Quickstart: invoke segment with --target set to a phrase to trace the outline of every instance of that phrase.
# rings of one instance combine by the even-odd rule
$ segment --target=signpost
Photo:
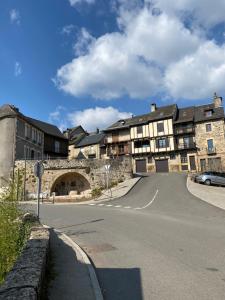
[[[108,164],[103,167],[105,167],[106,175],[106,180],[107,190],[109,190],[109,173],[111,165],[109,164]]]
[[[37,178],[37,216],[39,220],[40,212],[40,201],[41,185],[41,179],[44,172],[44,166],[41,161],[37,161],[34,166],[34,174]]]

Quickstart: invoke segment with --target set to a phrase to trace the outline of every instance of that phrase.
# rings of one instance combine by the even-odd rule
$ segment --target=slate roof
[[[165,106],[157,108],[156,111],[148,113],[148,114],[141,115],[126,119],[120,120],[113,124],[105,130],[103,131],[105,132],[125,128],[123,129],[129,128],[133,126],[141,125],[151,121],[166,119],[171,117],[174,119],[176,118],[177,110],[177,105],[175,104],[173,105]]]
[[[63,139],[67,140],[67,139],[62,133],[57,126],[51,124],[38,120],[32,118],[26,117],[27,120],[29,120],[29,122],[36,126],[40,129],[45,133],[49,135],[51,135],[57,137],[61,139]]]
[[[69,145],[74,145],[74,146],[78,145],[81,141],[81,140],[85,138],[86,135],[87,137],[87,133],[83,133],[79,134],[74,137],[72,138],[74,139],[69,140]]]
[[[102,141],[105,136],[105,134],[103,133],[99,133],[97,134],[92,134],[85,137],[75,146],[76,148],[80,147],[84,147],[90,145],[98,144]]]
[[[177,113],[177,117],[175,121],[174,120],[174,124],[182,123],[187,122],[194,122],[195,111],[195,107],[194,106],[190,106],[192,107],[189,107],[178,109]]]
[[[223,107],[221,107],[215,108],[214,104],[207,104],[209,105],[196,106],[195,109],[195,122],[201,122],[211,120],[223,119],[224,117],[224,111]],[[212,116],[208,116],[208,118],[205,114],[205,112],[209,110],[212,110]]]

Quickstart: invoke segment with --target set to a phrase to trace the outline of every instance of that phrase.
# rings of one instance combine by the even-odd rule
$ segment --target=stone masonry
[[[43,161],[45,169],[44,173],[42,177],[42,193],[47,195],[51,195],[55,182],[61,177],[67,174],[73,173],[81,177],[80,178],[89,183],[91,189],[98,187],[105,187],[106,178],[105,165],[108,164],[110,165],[110,182],[119,182],[123,181],[132,177],[132,169],[130,160],[128,159],[121,161],[115,159],[106,161],[102,160],[69,160],[65,159],[63,160],[47,160]],[[29,199],[29,196],[36,193],[37,187],[37,180],[33,172],[35,161],[27,161],[25,169],[25,160],[17,160],[16,163],[16,169],[22,170],[25,178],[26,176],[26,185],[25,183],[26,194]]]
[[[224,171],[225,171],[225,136],[224,121],[222,120],[219,120],[215,121],[210,121],[196,124],[196,134],[195,136],[196,142],[198,149],[198,156],[197,154],[198,161],[198,165],[200,171],[200,159],[219,158],[221,158],[221,166]],[[208,140],[212,138],[215,149],[215,153],[214,153],[210,155],[207,153],[207,140]],[[207,132],[206,129],[206,124],[211,124],[211,126],[212,130]]]

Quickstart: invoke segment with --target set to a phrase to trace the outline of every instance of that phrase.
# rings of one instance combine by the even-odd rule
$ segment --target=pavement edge
[[[59,230],[48,226],[49,225],[43,225],[44,227],[49,229],[52,228],[58,236],[59,232],[60,234],[70,245],[74,251],[79,253],[82,258],[84,263],[87,266],[90,278],[91,283],[95,297],[95,300],[102,300],[104,299],[102,293],[97,277],[95,270],[90,260],[84,250],[75,242],[68,236],[66,234]]]

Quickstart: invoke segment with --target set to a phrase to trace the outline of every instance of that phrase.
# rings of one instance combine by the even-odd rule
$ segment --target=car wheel
[[[211,185],[211,180],[210,179],[206,179],[205,182],[206,185]]]

